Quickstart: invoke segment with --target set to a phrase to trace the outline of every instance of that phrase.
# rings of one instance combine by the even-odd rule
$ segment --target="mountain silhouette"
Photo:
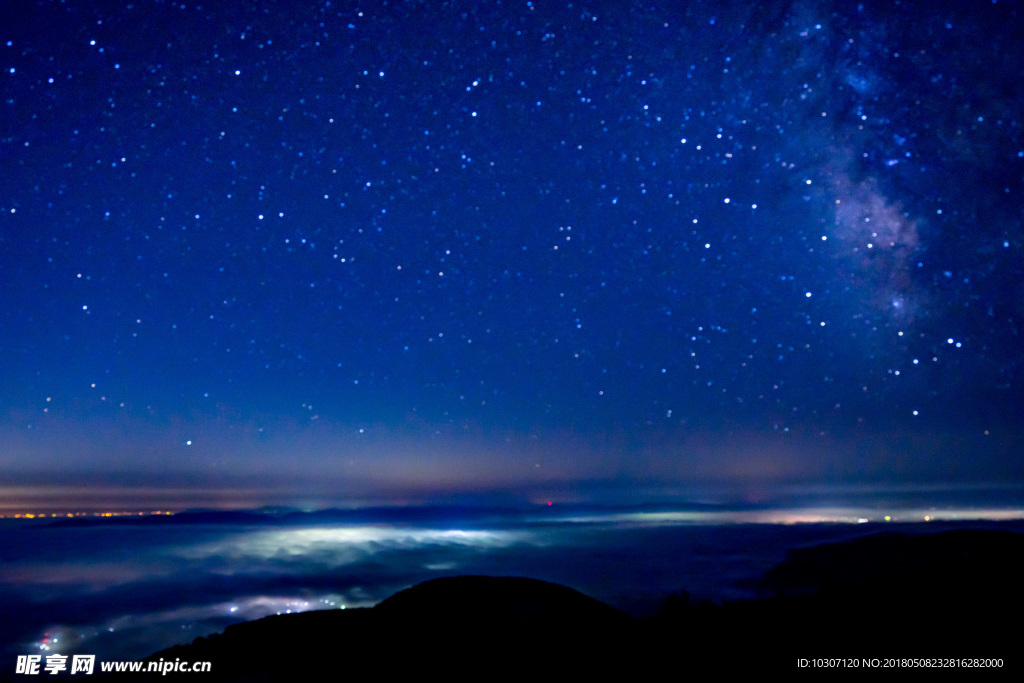
[[[399,592],[372,608],[320,611],[275,616],[230,626],[222,633],[156,653],[145,662],[211,662],[210,673],[99,676],[102,680],[317,681],[372,677],[440,676],[457,680],[627,676],[640,679],[735,672],[799,671],[799,659],[846,658],[864,665],[906,658],[962,658],[969,662],[1000,659],[1002,672],[1016,666],[1018,631],[1009,627],[1024,609],[1024,535],[1002,531],[951,531],[931,534],[882,533],[847,542],[793,550],[785,561],[765,574],[760,586],[766,597],[722,603],[692,600],[685,592],[669,597],[655,616],[639,619],[565,586],[519,577],[463,576],[434,579]]]

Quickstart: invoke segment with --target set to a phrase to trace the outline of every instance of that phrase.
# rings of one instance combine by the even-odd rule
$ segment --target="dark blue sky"
[[[1019,483],[1024,473],[1021,446],[1024,275],[1021,197],[1024,160],[1021,3],[875,2],[862,3],[466,2],[174,4],[26,4],[0,29],[0,465],[7,486],[74,485],[106,492],[139,487],[261,502],[343,500],[412,501],[478,494],[530,500],[719,492],[754,500],[785,484],[823,487]]]

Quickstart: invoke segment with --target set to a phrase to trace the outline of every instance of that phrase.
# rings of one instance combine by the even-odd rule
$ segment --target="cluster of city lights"
[[[85,512],[81,511],[61,513],[11,512],[0,512],[0,519],[32,519],[110,517],[130,517],[160,515],[174,515],[174,511],[162,510],[154,511],[91,511]]]

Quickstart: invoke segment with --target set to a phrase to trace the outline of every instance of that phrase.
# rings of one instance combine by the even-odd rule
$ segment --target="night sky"
[[[408,2],[167,3],[35,2],[8,9],[0,34],[0,480],[6,507],[153,500],[184,504],[423,502],[477,497],[534,502],[658,498],[761,500],[793,487],[821,492],[1019,486],[1024,480],[1024,328],[1024,88],[1024,7],[1018,2]]]

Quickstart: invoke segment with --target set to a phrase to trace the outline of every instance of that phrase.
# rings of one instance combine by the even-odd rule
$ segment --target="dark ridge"
[[[144,662],[211,661],[211,673],[201,675],[203,681],[274,681],[331,680],[359,676],[418,676],[430,671],[446,671],[461,676],[478,671],[482,681],[513,672],[569,667],[574,671],[592,671],[606,653],[634,650],[641,632],[639,620],[564,586],[527,578],[466,576],[437,579],[403,590],[371,609],[331,610],[270,617],[229,627],[222,633],[156,653]],[[165,680],[167,676],[151,674],[143,676],[110,676],[118,680]],[[198,680],[200,673],[179,674]]]
[[[378,604],[374,610],[403,618],[420,618],[434,622],[441,621],[455,625],[469,622],[499,628],[518,624],[535,628],[572,628],[589,630],[630,628],[636,620],[627,614],[565,586],[532,579],[482,576],[462,576],[436,579],[399,592]]]
[[[1024,560],[1024,536],[1009,531],[989,530],[954,530],[938,534],[910,535],[894,532],[887,532],[843,543],[828,544],[789,551],[787,560],[766,573],[761,583],[762,588],[776,594],[790,594],[810,592],[826,595],[867,592],[872,593],[898,592],[904,595],[932,595],[938,591],[945,592],[952,586],[971,586],[973,595],[1022,590],[1019,580]]]
[[[788,559],[767,573],[762,584],[774,596],[719,604],[692,601],[686,593],[669,597],[654,617],[640,620],[567,587],[527,578],[468,576],[437,579],[403,590],[371,609],[335,610],[272,617],[228,627],[224,633],[156,653],[145,662],[211,661],[211,673],[115,677],[121,680],[293,681],[438,675],[457,680],[627,676],[638,680],[674,676],[718,676],[723,673],[818,672],[814,667],[798,667],[800,659],[836,658],[857,663],[858,668],[875,668],[913,658],[956,661],[959,669],[993,659],[1001,661],[1000,675],[1020,670],[1018,630],[1012,627],[1024,608],[1024,535],[1007,531],[957,531],[920,535],[882,533],[848,542],[792,551]]]

